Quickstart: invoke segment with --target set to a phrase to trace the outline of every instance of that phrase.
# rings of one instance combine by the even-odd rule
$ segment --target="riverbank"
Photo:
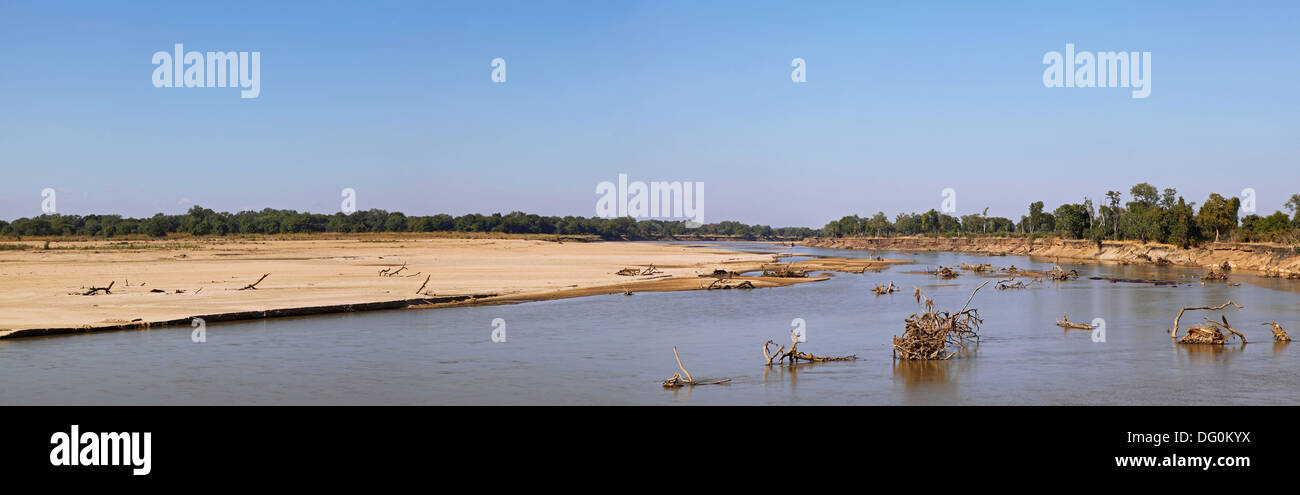
[[[760,289],[822,280],[826,277],[771,277],[735,275],[775,266],[777,255],[654,243],[602,242],[558,242],[534,239],[460,239],[421,235],[393,236],[362,235],[351,238],[311,239],[232,238],[61,242],[49,250],[40,244],[0,251],[0,339],[171,325],[188,325],[197,316],[208,322],[400,308],[509,303],[628,292],[694,290],[745,284]],[[834,271],[859,272],[865,268],[885,266],[888,261],[817,259],[791,265]],[[729,273],[716,285],[711,275],[716,269]],[[624,268],[636,268],[637,275],[618,275]]]
[[[1138,264],[1166,264],[1196,267],[1221,266],[1226,262],[1232,269],[1251,270],[1282,277],[1300,277],[1300,254],[1291,246],[1258,243],[1211,243],[1195,248],[1184,249],[1172,245],[1131,241],[1103,241],[1100,247],[1094,241],[1053,238],[1030,239],[1026,238],[998,237],[967,238],[962,237],[880,237],[876,238],[811,238],[799,243],[805,246],[823,248],[863,250],[924,251],[941,251],[991,255],[1014,255]]]

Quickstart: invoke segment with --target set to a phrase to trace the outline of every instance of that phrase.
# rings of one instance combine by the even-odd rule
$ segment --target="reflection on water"
[[[1248,344],[1232,343],[1219,345],[1211,344],[1178,344],[1170,343],[1177,349],[1179,357],[1194,361],[1221,363],[1227,363],[1242,353]]]
[[[1232,273],[1239,286],[1198,283],[1199,271],[1175,267],[1061,263],[1080,272],[1081,279],[1063,283],[1046,282],[1015,290],[982,290],[971,303],[984,319],[979,347],[943,362],[893,362],[890,337],[902,333],[903,319],[918,309],[910,288],[921,285],[940,311],[959,309],[976,285],[995,278],[966,273],[950,281],[908,272],[927,266],[989,263],[1035,270],[1049,269],[1056,260],[955,254],[848,251],[738,244],[736,248],[857,257],[911,258],[918,263],[862,274],[838,274],[827,281],[772,289],[615,295],[513,305],[376,312],[208,325],[206,344],[192,344],[188,326],[0,342],[0,404],[934,404],[1300,404],[1300,354],[1285,344],[1263,344],[1272,337],[1264,322],[1277,321],[1287,328],[1299,328],[1300,282]],[[1223,313],[1256,345],[1188,346],[1174,344],[1165,332],[1180,306],[1219,305],[1230,298],[1247,308]],[[760,350],[763,341],[787,339],[794,318],[806,320],[807,351],[820,355],[858,354],[859,360],[767,367]],[[678,371],[672,348],[699,381],[732,378],[728,384],[663,389],[659,381]],[[1090,331],[1065,331],[1054,325],[1063,313],[1085,324],[1098,317],[1106,321],[1106,342],[1093,342]],[[1089,280],[1093,277],[1174,280],[1175,286]],[[892,282],[905,288],[905,293],[878,297],[870,292],[875,284]],[[491,334],[496,317],[508,322],[508,341],[493,344]]]

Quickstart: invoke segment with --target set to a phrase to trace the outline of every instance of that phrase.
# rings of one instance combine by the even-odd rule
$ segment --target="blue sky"
[[[1200,202],[1212,191],[1229,195],[1253,187],[1263,214],[1278,209],[1290,194],[1300,192],[1300,99],[1293,88],[1300,72],[1300,4],[1293,2],[1004,2],[145,2],[33,2],[6,0],[0,11],[0,220],[40,214],[42,188],[57,189],[59,213],[177,214],[196,204],[219,210],[286,208],[330,213],[339,210],[341,188],[355,188],[359,206],[417,214],[524,211],[552,215],[595,215],[595,185],[627,172],[632,180],[704,181],[707,220],[817,227],[844,214],[939,209],[943,188],[956,189],[958,212],[1020,217],[1031,201],[1074,202],[1145,181]],[[236,88],[153,88],[151,56],[178,43],[197,51],[261,52],[261,97],[241,100]],[[1042,57],[1068,43],[1083,51],[1152,51],[1151,97],[1133,100],[1127,88],[1045,88]],[[498,56],[507,60],[507,83],[492,83],[490,61]],[[791,59],[807,61],[807,83],[791,82]]]

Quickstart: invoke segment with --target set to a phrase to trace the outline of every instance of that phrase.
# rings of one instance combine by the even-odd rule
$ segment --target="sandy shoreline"
[[[626,292],[690,290],[706,289],[716,278],[699,276],[718,270],[743,273],[774,266],[774,255],[653,243],[603,242],[555,242],[542,240],[359,236],[351,239],[289,240],[216,238],[148,241],[99,241],[57,242],[52,249],[0,250],[0,339],[167,325],[187,325],[193,316],[218,321],[396,308],[508,303]],[[824,280],[820,277],[794,278],[729,276],[723,286],[748,281],[757,289]],[[824,259],[815,261],[819,270],[860,272],[863,268],[887,265],[885,261]],[[620,268],[656,266],[654,275],[618,276]],[[111,294],[82,295],[92,287],[105,287],[112,283]],[[265,274],[270,274],[251,290],[240,290]],[[380,271],[399,271],[386,277]]]

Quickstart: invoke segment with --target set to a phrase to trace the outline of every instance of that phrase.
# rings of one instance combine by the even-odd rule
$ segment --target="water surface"
[[[897,265],[878,273],[836,274],[828,281],[772,289],[624,294],[514,305],[391,311],[207,325],[207,343],[192,343],[188,327],[0,341],[0,404],[557,404],[785,404],[1052,405],[1300,404],[1300,347],[1273,343],[1265,321],[1277,321],[1294,334],[1300,327],[1300,282],[1233,274],[1237,286],[1196,281],[1197,270],[1170,267],[1062,264],[1080,271],[1082,279],[1064,283],[1044,282],[1029,289],[997,291],[990,282],[971,302],[985,319],[979,348],[947,362],[896,362],[891,359],[891,336],[902,333],[903,319],[918,308],[910,289],[917,285],[942,308],[957,309],[984,278],[967,274],[951,281],[905,272],[965,262],[1047,269],[1052,260],[945,253],[866,252],[735,244],[735,248],[843,256],[880,256],[915,260],[917,265]],[[1222,346],[1177,346],[1163,333],[1183,305],[1219,305],[1230,298],[1247,309],[1223,313],[1253,343]],[[793,318],[806,320],[808,340],[799,349],[818,354],[858,354],[859,361],[810,364],[793,367],[764,367],[761,346],[767,339],[786,343]],[[732,378],[731,383],[665,391],[658,382],[678,371],[671,350],[675,344],[687,369],[699,379]],[[1065,312],[1072,321],[1106,320],[1106,342],[1094,342],[1090,331],[1064,331],[1053,324]],[[1176,287],[1090,281],[1089,276],[1168,279],[1180,282]],[[892,281],[906,289],[892,296],[874,296],[871,286]],[[504,319],[507,341],[491,342],[495,318]],[[1189,313],[1182,323],[1198,322],[1203,314]]]

